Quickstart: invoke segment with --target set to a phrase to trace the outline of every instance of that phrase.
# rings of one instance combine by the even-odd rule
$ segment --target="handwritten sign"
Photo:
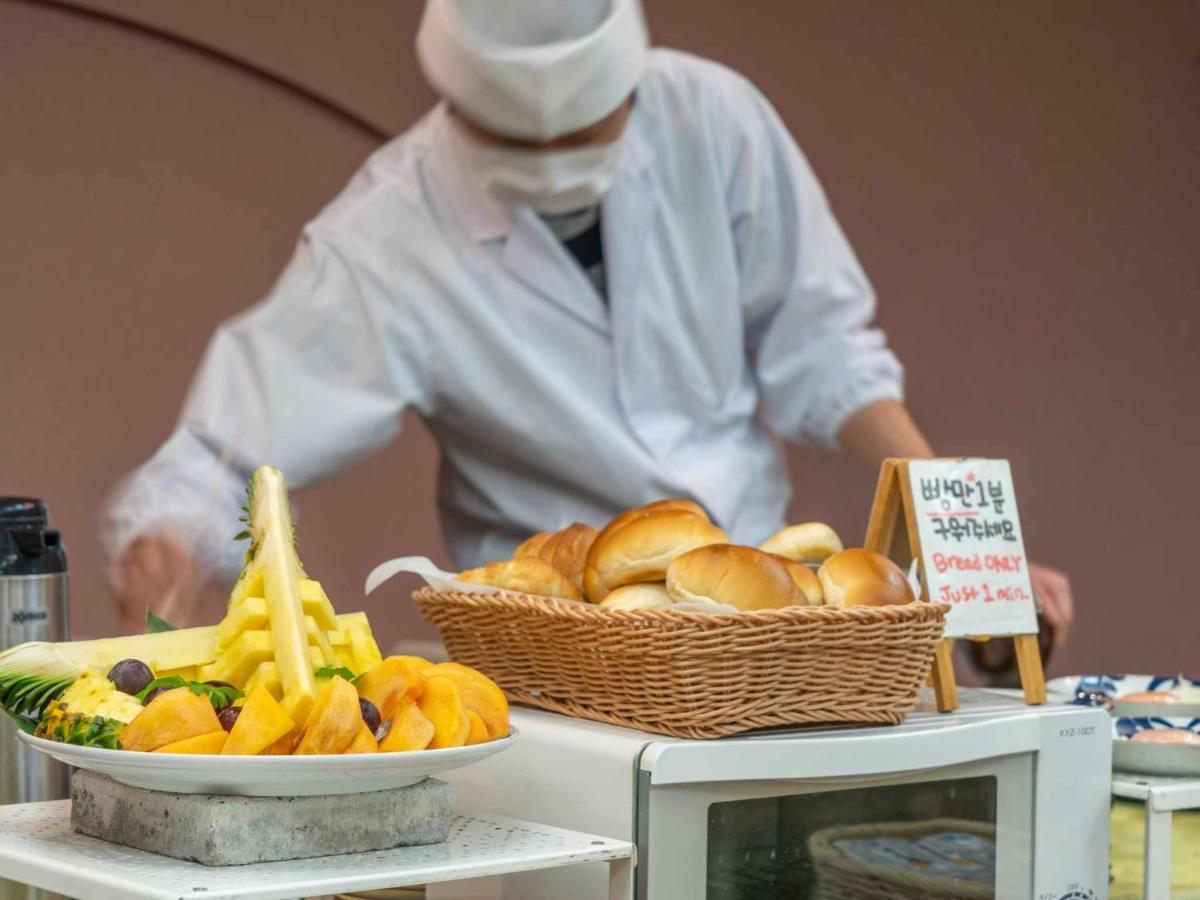
[[[1004,460],[964,459],[960,460],[913,460],[908,463],[908,474],[919,539],[923,571],[930,600],[952,604],[946,628],[946,637],[1035,634],[1038,626],[1009,463]]]

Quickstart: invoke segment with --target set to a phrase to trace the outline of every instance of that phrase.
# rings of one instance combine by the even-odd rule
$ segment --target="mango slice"
[[[229,735],[224,730],[220,730],[188,738],[165,745],[152,751],[156,753],[172,753],[206,755],[220,755]]]
[[[298,735],[298,731],[293,731],[286,734],[273,743],[262,750],[258,755],[264,756],[277,755],[292,755]]]
[[[423,750],[428,747],[434,736],[434,726],[422,711],[416,702],[411,700],[404,700],[393,714],[389,731],[379,745],[380,752],[394,752]]]
[[[487,742],[491,739],[489,733],[487,726],[479,715],[474,710],[468,709],[467,714],[469,725],[469,729],[466,744],[471,745],[479,744]]]
[[[484,722],[490,740],[508,735],[509,730],[508,702],[502,690],[490,679],[475,669],[453,662],[443,662],[434,667],[426,673],[441,675],[453,681],[467,710],[475,712]]]
[[[373,753],[379,750],[378,744],[373,734],[364,721],[357,735],[348,747],[342,751],[343,754],[364,753]]]
[[[359,703],[359,696],[353,685],[339,676],[334,676],[325,686],[318,697],[307,719],[303,734],[294,751],[294,755],[340,754],[353,742],[363,724]]]
[[[455,682],[443,675],[431,674],[426,680],[424,691],[417,702],[421,710],[434,726],[434,736],[428,747],[435,749],[464,746],[469,735],[470,725],[462,699]]]
[[[266,687],[260,684],[251,690],[229,735],[229,739],[222,751],[224,755],[256,755],[295,729],[295,723]]]
[[[372,701],[379,711],[382,719],[390,718],[402,700],[416,700],[422,693],[425,681],[424,673],[433,665],[423,658],[412,656],[390,656],[361,675],[357,683],[359,697]]]
[[[194,694],[185,686],[160,693],[122,730],[119,741],[122,749],[136,751],[149,751],[193,737],[223,730],[210,702],[205,696]]]

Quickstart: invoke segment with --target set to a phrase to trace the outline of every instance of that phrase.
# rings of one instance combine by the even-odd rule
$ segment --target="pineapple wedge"
[[[364,613],[337,616],[320,583],[306,576],[298,554],[286,484],[279,470],[265,465],[254,472],[249,487],[248,520],[251,542],[243,572],[234,586],[225,618],[216,628],[216,653],[212,664],[199,670],[203,680],[225,680],[247,690],[260,684],[269,690],[298,724],[304,724],[318,694],[314,671],[325,666],[347,666],[360,673],[378,663],[381,657]]]
[[[262,466],[252,474],[248,492],[248,528],[251,541],[244,569],[233,590],[226,619],[219,627],[228,649],[221,657],[221,671],[230,671],[243,684],[263,662],[273,661],[277,668],[282,694],[280,700],[286,712],[298,723],[304,723],[316,699],[317,687],[313,672],[301,585],[305,575],[296,549],[294,528],[286,485],[282,473],[274,467]],[[266,602],[267,629],[246,631],[238,626],[237,620],[250,621],[251,614],[241,608],[255,598],[260,591]]]

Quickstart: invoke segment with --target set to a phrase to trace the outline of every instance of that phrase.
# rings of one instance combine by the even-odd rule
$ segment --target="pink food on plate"
[[[1117,698],[1120,702],[1143,703],[1178,704],[1182,701],[1176,694],[1165,691],[1146,691],[1124,695]]]
[[[1180,728],[1164,729],[1146,730],[1139,732],[1132,736],[1131,740],[1148,743],[1200,745],[1200,734]]]

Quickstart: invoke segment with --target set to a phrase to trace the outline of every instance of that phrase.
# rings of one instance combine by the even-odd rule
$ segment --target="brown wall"
[[[1013,459],[1030,554],[1066,568],[1074,579],[1081,621],[1054,669],[1195,670],[1200,612],[1189,577],[1200,496],[1191,462],[1200,437],[1194,402],[1200,387],[1193,336],[1200,330],[1200,171],[1200,17],[1194,2],[960,4],[955,2],[707,3],[647,0],[655,41],[721,59],[745,73],[774,101],[812,160],[881,297],[881,319],[908,368],[911,406],[943,454],[978,453]],[[419,4],[393,2],[98,0],[77,4],[0,0],[0,376],[4,440],[0,447],[0,491],[44,495],[71,545],[76,632],[99,635],[116,627],[93,534],[104,492],[166,437],[201,349],[215,324],[262,295],[287,257],[301,224],[334,194],[382,134],[400,130],[430,102],[409,52]],[[301,497],[304,557],[342,609],[361,607],[361,580],[373,563],[401,552],[442,553],[432,505],[435,447],[416,421],[391,448]],[[854,538],[861,536],[874,475],[841,458],[794,449],[795,517],[829,519]],[[367,606],[383,638],[427,635],[401,591],[393,591]]]

